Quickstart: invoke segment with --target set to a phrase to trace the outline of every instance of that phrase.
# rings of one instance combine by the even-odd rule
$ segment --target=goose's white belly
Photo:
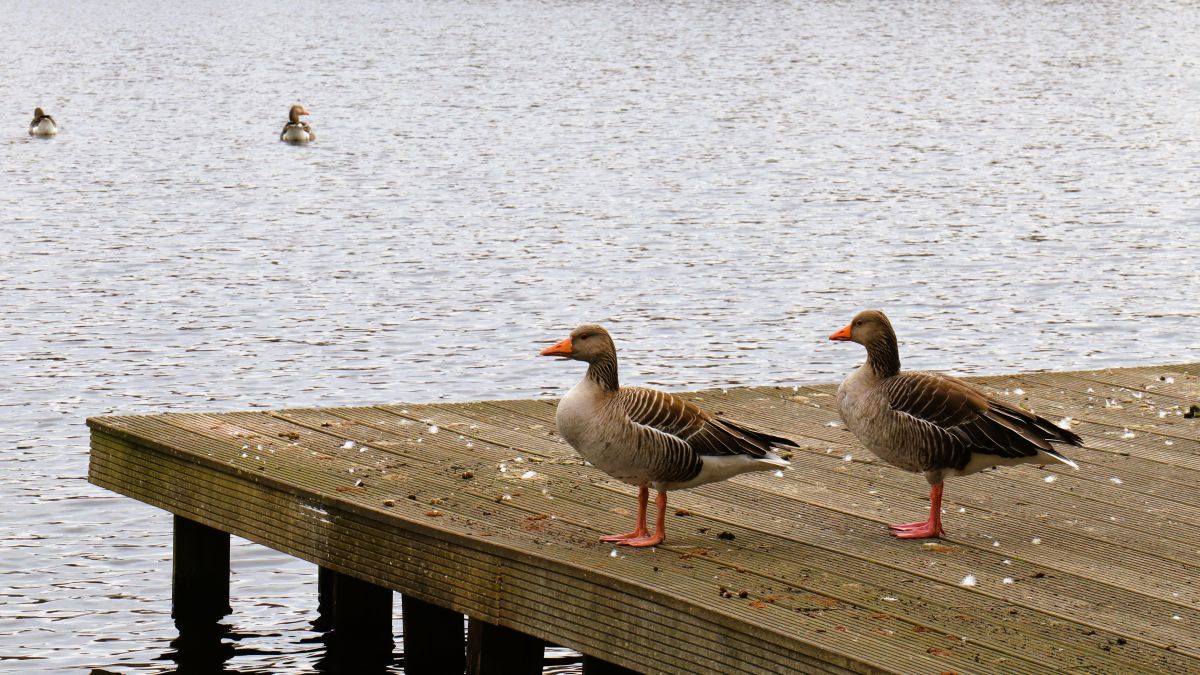
[[[764,458],[757,458],[746,455],[706,456],[701,458],[701,470],[695,477],[687,481],[660,484],[656,483],[656,488],[670,490],[685,489],[723,480],[748,472],[770,470],[788,466],[789,462],[772,453],[768,453]]]
[[[644,462],[638,460],[643,454],[636,451],[636,441],[631,430],[611,419],[605,408],[608,402],[599,387],[585,377],[561,399],[557,407],[556,418],[559,433],[587,462],[616,479],[635,485],[641,485],[652,481],[649,468]]]
[[[58,132],[57,128],[54,122],[48,119],[42,119],[40,123],[36,126],[31,125],[30,134],[36,136],[52,136],[57,134]]]
[[[309,133],[301,127],[289,127],[284,133],[282,139],[283,141],[291,143],[307,143],[310,139]]]

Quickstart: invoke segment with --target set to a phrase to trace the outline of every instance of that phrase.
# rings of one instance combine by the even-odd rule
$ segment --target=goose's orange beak
[[[572,342],[570,336],[552,346],[541,351],[539,355],[544,356],[550,356],[554,355],[563,356],[569,356],[573,353],[572,348]]]
[[[847,324],[845,327],[834,333],[829,336],[829,340],[836,341],[850,341],[851,339],[852,324]]]

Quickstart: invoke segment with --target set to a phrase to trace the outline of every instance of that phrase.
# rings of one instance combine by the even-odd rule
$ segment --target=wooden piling
[[[334,581],[336,572],[326,567],[317,565],[317,592],[318,600],[317,615],[312,622],[313,630],[325,632],[331,630],[334,624],[334,611],[335,603],[334,599],[335,585]]]
[[[541,673],[545,647],[545,643],[541,640],[512,629],[496,625],[471,617],[468,622],[467,675],[537,675]]]
[[[229,602],[230,568],[230,534],[181,516],[174,515],[172,571],[172,617],[178,627],[200,627],[215,624],[232,611]]]
[[[333,607],[331,628],[338,641],[378,649],[392,650],[394,643],[392,629],[392,614],[393,590],[332,570],[327,575],[328,583],[332,588]]]
[[[405,675],[437,675],[441,673],[463,673],[466,667],[466,656],[464,636],[464,614],[417,599],[410,595],[402,595],[402,608],[404,667]]]

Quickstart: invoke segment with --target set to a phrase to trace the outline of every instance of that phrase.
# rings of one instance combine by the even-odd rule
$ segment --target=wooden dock
[[[585,465],[556,435],[552,399],[91,418],[91,482],[176,514],[175,617],[213,620],[228,612],[228,532],[318,564],[333,624],[390,636],[390,590],[403,594],[407,672],[537,673],[543,643],[567,646],[586,654],[585,672],[712,673],[1200,673],[1200,420],[1181,414],[1200,402],[1200,364],[969,378],[1053,420],[1069,417],[1090,448],[1068,452],[1081,466],[1014,467],[947,482],[943,540],[901,541],[888,536],[884,523],[925,516],[926,481],[877,462],[837,421],[832,385],[705,390],[686,395],[704,407],[796,439],[802,445],[783,477],[760,472],[690,491],[672,492],[667,544],[651,550],[614,549],[596,538],[629,527],[636,491]],[[471,616],[470,655],[463,657],[462,614]]]

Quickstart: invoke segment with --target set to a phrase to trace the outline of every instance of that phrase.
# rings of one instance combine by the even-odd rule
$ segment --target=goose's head
[[[299,123],[299,117],[302,115],[309,115],[310,113],[301,105],[297,104],[292,106],[289,111],[289,119],[291,123]]]
[[[34,113],[34,123],[36,123],[48,116],[44,112],[42,108],[36,106]]]
[[[857,314],[845,327],[829,336],[829,340],[840,341],[852,341],[868,347],[881,341],[888,340],[894,342],[895,334],[889,320],[883,312],[876,310],[866,310]]]
[[[615,355],[615,346],[609,333],[601,326],[594,324],[583,324],[574,329],[568,337],[554,345],[539,352],[541,356],[560,356],[570,359],[591,363],[603,357]]]

